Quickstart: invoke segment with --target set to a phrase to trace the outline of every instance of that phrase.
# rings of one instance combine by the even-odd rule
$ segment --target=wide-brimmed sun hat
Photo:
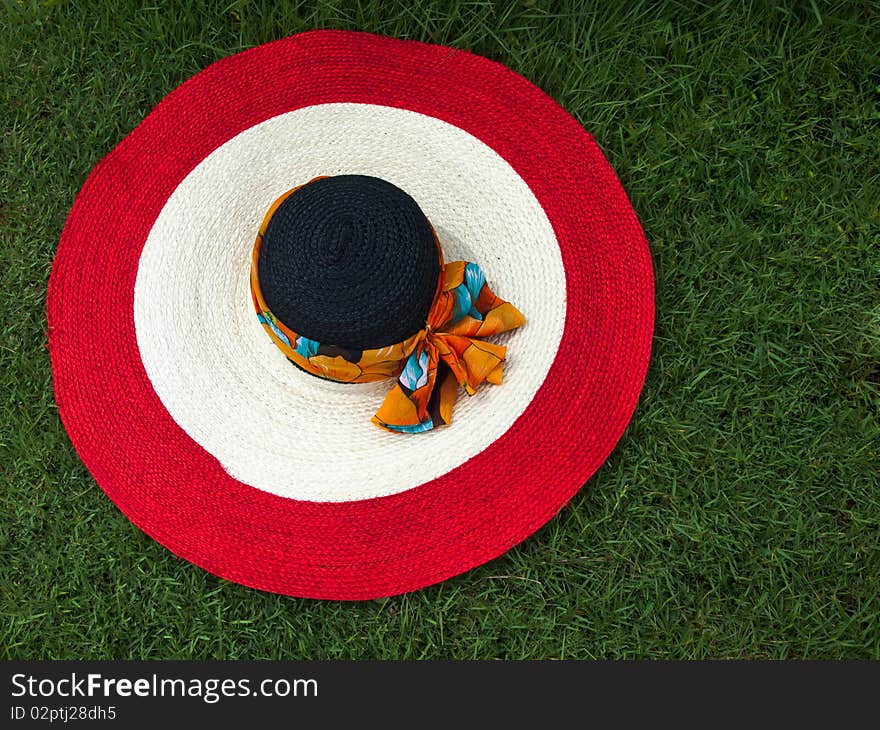
[[[261,46],[217,62],[173,91],[95,168],[78,196],[64,228],[50,279],[47,309],[56,400],[71,441],[100,486],[133,522],[175,554],[227,579],[264,590],[315,598],[364,599],[420,589],[493,559],[537,530],[560,510],[609,455],[633,413],[648,365],[654,317],[652,265],[644,235],[619,181],[590,134],[541,90],[503,66],[465,51],[344,31],[313,31]]]

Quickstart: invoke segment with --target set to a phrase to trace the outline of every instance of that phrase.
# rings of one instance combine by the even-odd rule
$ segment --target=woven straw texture
[[[406,592],[442,580],[496,557],[546,523],[586,481],[613,449],[633,412],[648,364],[653,323],[653,277],[647,243],[619,182],[592,138],[563,110],[533,85],[502,66],[462,51],[347,32],[322,31],[299,35],[224,59],[175,90],[91,173],[70,214],[53,268],[47,305],[56,400],[73,444],[101,487],[136,524],[177,554],[225,578],[267,590],[308,597],[360,599]],[[454,425],[425,435],[418,465],[388,448],[386,462],[404,467],[384,488],[294,498],[275,472],[261,485],[239,478],[210,445],[210,419],[195,426],[166,405],[180,384],[160,393],[142,355],[142,342],[160,343],[172,362],[194,342],[235,342],[195,373],[177,373],[190,389],[198,389],[211,377],[241,389],[241,378],[222,369],[237,357],[267,359],[253,402],[268,392],[292,396],[305,379],[323,388],[312,411],[316,418],[354,387],[363,393],[374,387],[323,383],[291,367],[266,338],[254,318],[238,321],[236,312],[247,311],[247,250],[264,209],[283,191],[279,174],[262,187],[232,166],[224,186],[245,186],[219,223],[193,191],[203,172],[246,139],[252,163],[264,131],[302,113],[338,105],[405,110],[477,141],[504,162],[493,169],[506,171],[471,209],[455,209],[456,217],[492,217],[493,205],[532,199],[532,225],[496,244],[514,250],[513,259],[544,263],[505,279],[483,239],[451,239],[449,257],[478,261],[499,293],[519,305],[518,294],[543,293],[556,304],[533,311],[521,303],[529,323],[510,337],[510,377],[503,385],[485,389],[489,394],[526,391],[526,402],[499,412],[506,425],[471,452],[450,434],[465,421],[475,433],[496,423],[495,411],[480,405],[481,393],[458,406]],[[203,231],[230,233],[230,247],[244,246],[241,264],[215,257],[216,274],[187,279],[164,269],[172,285],[197,282],[188,293],[196,313],[207,286],[220,282],[243,302],[225,301],[222,324],[237,323],[231,331],[214,327],[220,323],[175,316],[161,329],[146,315],[156,297],[143,283],[157,279],[148,262],[184,226],[199,256]],[[325,170],[308,145],[300,150],[299,169],[317,174],[360,173],[385,177],[415,197],[444,238],[444,222],[452,219],[442,193],[431,197],[357,158]],[[448,152],[434,167],[441,175],[435,189],[451,189],[477,165]],[[325,483],[343,475],[349,443],[342,439],[325,446]],[[287,441],[285,462],[316,461],[307,440]],[[514,351],[516,341],[543,328],[545,349]],[[379,452],[398,435],[378,432],[364,453]],[[214,423],[235,432],[231,410],[214,409]],[[397,129],[387,128],[385,149],[395,146]],[[356,402],[347,415],[360,423],[363,409]],[[454,454],[445,466],[433,467],[449,450]],[[534,325],[542,310],[548,315],[543,327]],[[425,143],[423,161],[431,160],[431,144]],[[278,455],[270,449],[262,461],[273,462]]]

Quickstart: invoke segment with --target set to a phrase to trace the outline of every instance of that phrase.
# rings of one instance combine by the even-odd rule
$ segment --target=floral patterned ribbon
[[[467,261],[444,262],[440,251],[441,270],[435,297],[424,328],[402,342],[377,349],[353,350],[320,343],[297,334],[277,319],[268,308],[260,290],[257,268],[261,243],[270,219],[277,208],[297,187],[282,196],[270,208],[261,226],[253,249],[250,276],[251,293],[258,318],[273,341],[290,360],[312,374],[342,382],[370,382],[397,377],[397,381],[372,420],[378,426],[394,432],[418,433],[449,423],[459,384],[472,396],[483,381],[500,385],[507,348],[479,339],[516,328],[525,323],[525,318],[514,306],[498,297],[492,292],[480,267]]]

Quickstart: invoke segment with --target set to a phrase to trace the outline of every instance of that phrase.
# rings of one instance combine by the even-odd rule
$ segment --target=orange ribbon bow
[[[480,339],[522,326],[526,319],[513,305],[496,296],[490,288],[480,267],[471,262],[457,261],[444,264],[438,243],[441,268],[436,294],[424,328],[402,342],[377,349],[355,350],[324,344],[297,334],[275,317],[266,304],[260,289],[257,267],[262,239],[272,214],[294,189],[276,201],[265,217],[253,249],[250,279],[252,298],[259,319],[273,341],[286,356],[306,371],[325,378],[343,382],[371,382],[397,376],[397,382],[371,421],[378,426],[396,432],[416,433],[449,423],[459,384],[472,396],[483,381],[500,385],[507,348]]]
[[[502,367],[506,354],[506,347],[477,339],[520,327],[525,321],[523,315],[512,305],[496,296],[489,287],[479,266],[465,261],[454,261],[442,267],[440,291],[429,313],[426,328],[417,333],[414,344],[398,377],[397,382],[372,420],[383,428],[404,432],[424,431],[451,421],[451,411],[457,395],[457,384],[461,384],[470,396],[484,380],[494,384],[502,383]]]

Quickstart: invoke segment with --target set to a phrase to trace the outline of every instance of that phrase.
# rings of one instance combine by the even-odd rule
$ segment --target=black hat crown
[[[263,237],[258,262],[260,287],[267,306],[281,322],[298,334],[321,343],[356,349],[374,349],[403,341],[424,327],[434,298],[440,271],[440,255],[432,226],[414,199],[403,190],[380,178],[361,175],[340,175],[313,180],[285,199],[272,216]]]

